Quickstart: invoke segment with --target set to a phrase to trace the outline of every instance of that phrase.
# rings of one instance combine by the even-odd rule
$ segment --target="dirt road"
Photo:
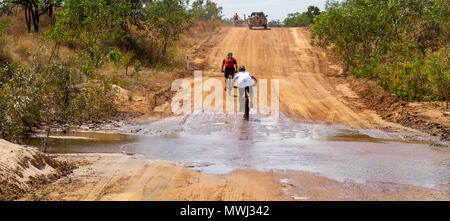
[[[134,156],[120,155],[87,155],[59,156],[64,159],[87,162],[70,176],[31,194],[26,195],[23,199],[40,200],[400,200],[449,200],[449,192],[428,188],[428,179],[448,189],[448,150],[427,149],[425,145],[411,145],[416,151],[411,154],[406,143],[391,143],[387,140],[375,140],[359,135],[355,143],[354,137],[337,136],[329,140],[329,132],[334,129],[337,135],[343,131],[314,124],[343,125],[348,129],[378,129],[394,131],[421,133],[383,120],[374,112],[357,102],[358,95],[352,91],[346,83],[340,83],[326,76],[339,74],[342,70],[326,58],[326,52],[310,45],[309,31],[301,28],[278,28],[266,31],[243,28],[225,28],[219,44],[205,51],[204,57],[194,59],[198,66],[205,67],[203,71],[205,78],[224,79],[219,67],[223,58],[229,51],[233,52],[240,65],[245,65],[249,71],[259,79],[280,79],[280,110],[288,119],[277,125],[267,122],[251,122],[247,124],[221,116],[203,114],[182,117],[162,122],[158,125],[137,125],[129,131],[139,131],[142,135],[155,134],[164,136],[143,141],[132,149]],[[187,165],[182,160],[199,163],[206,162],[232,167],[232,173],[208,174],[192,170],[203,166]],[[360,183],[345,180],[347,178],[363,179]],[[331,179],[334,174],[342,176],[343,180]],[[295,125],[292,121],[309,124]],[[415,182],[424,185],[414,186]]]
[[[78,155],[61,156],[65,160],[83,161],[82,166],[72,174],[22,197],[20,200],[87,201],[175,201],[179,200],[190,201],[233,201],[324,200],[448,200],[449,194],[424,188],[388,183],[369,182],[361,184],[350,182],[340,182],[323,177],[316,174],[298,171],[281,171],[261,172],[253,170],[237,170],[224,175],[202,173],[197,171],[181,168],[187,166],[163,161],[149,161],[139,156],[129,156],[117,154],[84,154]]]
[[[292,118],[305,121],[318,121],[333,124],[341,124],[356,128],[372,128],[401,127],[383,121],[374,111],[355,109],[355,104],[347,103],[343,97],[357,97],[346,84],[337,84],[326,79],[326,75],[336,74],[342,72],[341,68],[328,60],[325,51],[310,45],[310,34],[305,28],[274,28],[268,31],[260,30],[249,30],[245,28],[230,28],[220,44],[210,50],[206,61],[208,69],[205,75],[213,77],[222,77],[218,72],[221,61],[228,52],[233,52],[240,65],[245,65],[250,72],[260,79],[280,79],[280,106],[283,113]]]

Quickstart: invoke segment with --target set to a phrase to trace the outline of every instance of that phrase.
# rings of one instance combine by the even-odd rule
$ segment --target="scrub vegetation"
[[[332,47],[337,55],[342,59],[349,73],[359,77],[375,80],[387,91],[401,99],[408,101],[448,101],[450,94],[449,42],[450,34],[450,6],[446,0],[409,0],[405,1],[393,0],[380,1],[374,0],[349,0],[329,3],[326,10],[315,18],[312,30],[312,38],[314,44],[325,48]]]
[[[0,138],[19,143],[31,130],[38,129],[49,131],[57,127],[67,127],[88,122],[100,122],[117,113],[114,103],[117,91],[115,85],[123,87],[130,85],[145,85],[149,88],[155,87],[150,80],[158,76],[143,76],[142,69],[150,70],[153,75],[163,72],[169,72],[181,66],[177,43],[193,27],[202,22],[212,22],[222,19],[221,8],[211,1],[197,0],[191,4],[183,0],[20,0],[2,0],[0,6]]]

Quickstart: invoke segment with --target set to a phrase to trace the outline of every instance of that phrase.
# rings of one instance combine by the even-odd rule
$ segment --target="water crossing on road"
[[[242,121],[240,115],[214,114],[203,113],[168,118],[152,123],[125,126],[114,132],[122,135],[103,133],[100,140],[87,139],[80,141],[76,139],[66,139],[60,148],[64,152],[124,152],[128,154],[143,154],[149,159],[156,159],[182,163],[187,167],[200,170],[207,173],[227,173],[236,169],[279,170],[290,170],[314,172],[339,181],[351,180],[358,182],[374,181],[407,184],[449,191],[450,173],[450,152],[446,146],[430,146],[425,140],[406,134],[385,132],[374,130],[357,130],[342,126],[307,123],[297,123],[285,117],[275,121],[269,117],[258,116],[249,122]],[[77,137],[83,134],[72,134]]]

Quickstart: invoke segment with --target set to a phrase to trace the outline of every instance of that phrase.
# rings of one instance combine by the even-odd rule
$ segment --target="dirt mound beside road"
[[[73,164],[67,162],[54,160],[48,156],[36,150],[26,148],[0,139],[0,200],[12,200],[16,199],[25,193],[41,185],[47,184],[71,172],[74,167]]]
[[[402,101],[383,90],[373,82],[365,82],[352,76],[347,76],[346,79],[350,84],[353,90],[359,94],[362,101],[366,106],[374,110],[385,120],[422,131],[446,141],[450,140],[450,118],[442,113],[441,108],[442,104],[426,102],[422,103],[410,103]]]

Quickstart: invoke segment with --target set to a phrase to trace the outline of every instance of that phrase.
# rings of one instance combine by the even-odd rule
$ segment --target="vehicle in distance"
[[[247,21],[249,29],[253,29],[253,27],[264,27],[264,29],[267,29],[268,25],[267,15],[264,14],[264,12],[252,12]]]

